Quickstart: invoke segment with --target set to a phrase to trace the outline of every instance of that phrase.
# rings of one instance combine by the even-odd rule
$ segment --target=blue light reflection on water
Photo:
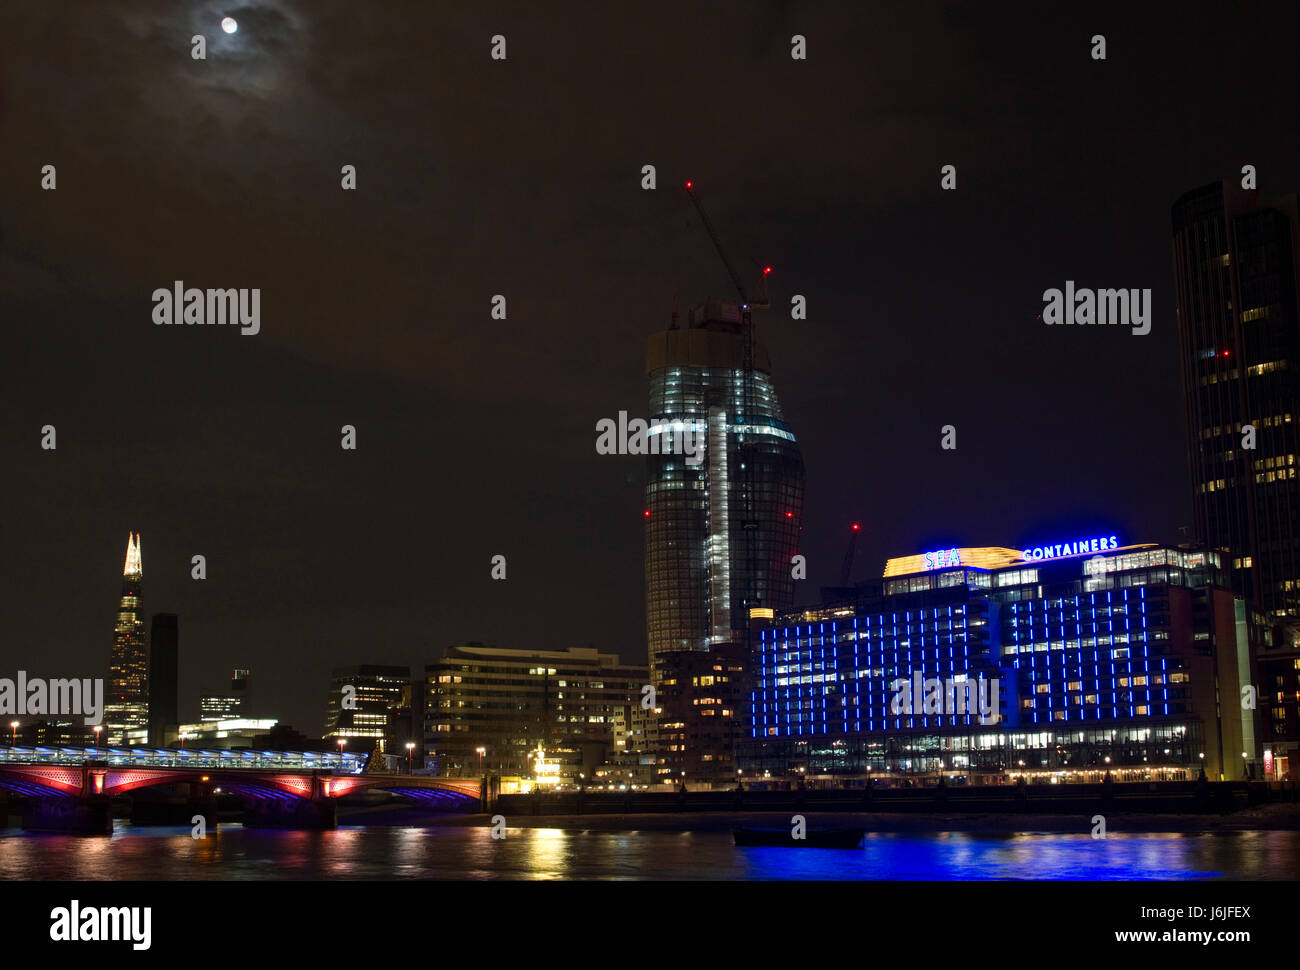
[[[0,831],[0,879],[294,880],[420,878],[439,879],[568,879],[921,880],[1142,880],[1295,879],[1300,858],[1300,832],[1246,832],[1211,834],[1132,834],[1093,840],[1089,835],[929,833],[868,834],[861,849],[839,850],[735,847],[729,832],[618,832],[511,828],[505,840],[492,840],[486,827],[345,827],[329,832],[248,831],[237,825],[223,826],[203,840],[191,839],[189,828],[134,828],[120,821],[112,839]]]
[[[750,879],[1019,880],[1094,880],[1261,878],[1257,873],[1266,868],[1264,846],[1252,844],[1251,838],[1269,833],[1244,833],[1233,837],[1238,841],[1207,846],[1194,841],[1221,837],[1168,834],[1119,836],[1097,841],[1086,835],[974,835],[962,833],[868,835],[861,850],[817,851],[777,848],[745,849],[751,860]],[[1235,854],[1243,864],[1238,872],[1223,871],[1220,857]],[[1297,852],[1296,840],[1291,839],[1290,853]]]

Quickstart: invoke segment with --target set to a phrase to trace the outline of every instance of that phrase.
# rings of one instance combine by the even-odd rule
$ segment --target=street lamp
[[[340,738],[337,740],[339,755],[339,767],[342,768],[343,764],[343,749],[347,742],[346,738]]]
[[[406,748],[408,752],[408,773],[412,773],[412,761],[413,749],[415,746],[414,742],[406,742]]]
[[[103,729],[101,725],[96,725],[93,730],[94,730],[96,739],[96,747],[99,747],[100,737],[101,733]]]
[[[11,741],[11,746],[16,746],[16,731],[20,723],[16,720],[10,724],[12,730]]]
[[[480,746],[475,749],[479,757],[479,764],[480,774],[482,773],[483,765],[483,758],[486,751],[485,747]]]

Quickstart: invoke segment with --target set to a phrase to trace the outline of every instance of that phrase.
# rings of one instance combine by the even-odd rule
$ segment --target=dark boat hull
[[[865,829],[843,829],[806,832],[804,839],[794,839],[789,829],[776,830],[750,829],[733,829],[735,844],[739,846],[772,846],[802,848],[854,849],[859,847],[864,836]]]

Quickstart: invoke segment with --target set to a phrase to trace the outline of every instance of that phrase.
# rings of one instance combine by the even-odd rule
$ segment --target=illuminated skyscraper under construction
[[[689,431],[704,441],[703,459],[650,447],[645,500],[645,554],[648,651],[653,682],[661,683],[663,655],[679,651],[708,650],[711,644],[736,642],[746,634],[750,608],[789,610],[793,604],[792,556],[798,552],[804,493],[804,464],[793,434],[786,423],[771,380],[770,356],[762,345],[754,342],[750,388],[746,391],[745,349],[741,308],[737,303],[711,300],[693,309],[686,328],[679,328],[675,313],[672,327],[648,338],[647,367],[650,383],[650,436]]]
[[[139,533],[129,534],[121,596],[109,671],[109,682],[104,714],[106,725],[106,743],[110,745],[145,743],[148,728],[147,657],[141,601],[142,565]]]

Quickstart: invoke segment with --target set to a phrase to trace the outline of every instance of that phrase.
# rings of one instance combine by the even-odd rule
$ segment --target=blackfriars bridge
[[[151,789],[150,797],[169,797],[179,810],[171,814],[188,822],[192,812],[215,824],[215,793],[228,792],[241,797],[246,827],[289,828],[334,828],[337,824],[336,804],[339,797],[367,790],[385,791],[434,810],[471,811],[482,807],[486,794],[484,782],[476,779],[451,779],[421,775],[364,772],[366,756],[349,753],[146,748],[12,747],[0,748],[0,788],[26,797],[23,827],[39,831],[110,833],[112,829],[111,800],[114,796]]]

